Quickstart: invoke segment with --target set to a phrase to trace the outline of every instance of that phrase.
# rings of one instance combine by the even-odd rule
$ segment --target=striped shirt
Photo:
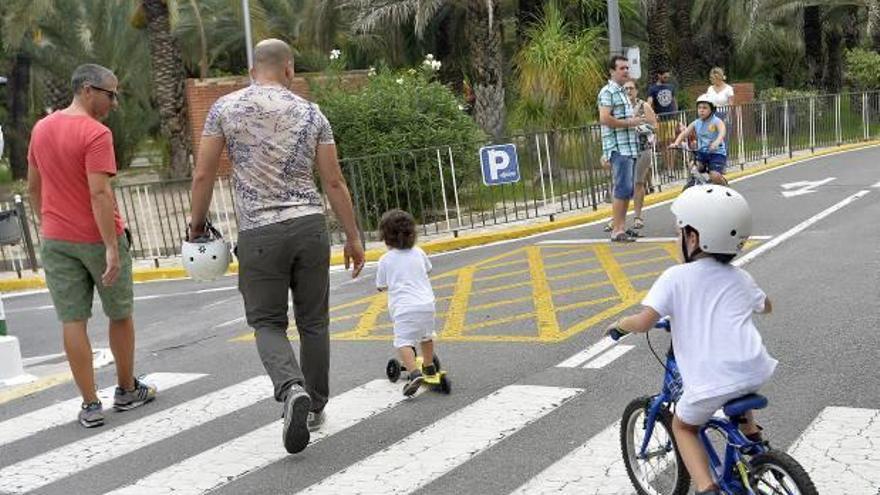
[[[611,153],[615,151],[625,156],[637,157],[639,153],[639,142],[637,133],[634,128],[614,128],[602,125],[601,127],[603,154],[604,158],[610,158]],[[610,107],[612,117],[621,120],[634,117],[634,112],[623,87],[610,79],[607,85],[603,87],[598,96],[598,107]]]

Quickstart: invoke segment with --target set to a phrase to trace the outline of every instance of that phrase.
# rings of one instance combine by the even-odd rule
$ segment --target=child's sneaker
[[[437,372],[436,368],[433,363],[422,367],[422,374],[426,377],[430,377],[436,374]]]
[[[78,419],[81,425],[88,428],[98,427],[104,425],[104,417],[102,407],[102,403],[99,401],[95,401],[87,404],[83,402],[81,409],[78,415]]]
[[[125,390],[117,386],[114,395],[114,409],[118,411],[125,411],[136,408],[149,402],[155,399],[157,392],[156,386],[146,384],[135,378],[134,381],[134,387],[130,390]]]
[[[404,385],[403,390],[403,394],[406,396],[411,396],[415,394],[418,390],[424,380],[424,378],[421,372],[417,370],[409,372],[409,377],[408,382]]]

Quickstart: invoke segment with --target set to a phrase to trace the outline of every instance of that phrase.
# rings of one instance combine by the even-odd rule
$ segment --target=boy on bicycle
[[[716,494],[718,489],[711,476],[707,456],[698,436],[699,429],[727,402],[758,390],[771,378],[777,363],[767,352],[752,317],[753,313],[771,313],[771,302],[747,272],[730,264],[752,232],[752,217],[748,203],[738,192],[724,186],[703,185],[690,188],[681,194],[671,207],[679,232],[679,241],[684,263],[668,268],[656,281],[642,302],[643,308],[640,313],[619,320],[609,328],[624,333],[649,331],[664,314],[673,318],[672,341],[684,388],[682,395],[676,405],[673,432],[678,450],[695,484],[697,494]],[[740,430],[752,441],[761,441],[760,429],[750,412]]]
[[[705,94],[697,98],[697,112],[699,118],[695,120],[682,132],[678,135],[674,142],[670,144],[670,148],[678,147],[685,138],[695,135],[697,141],[696,160],[709,174],[711,182],[715,184],[726,185],[724,174],[727,162],[727,152],[725,142],[727,132],[725,122],[715,115],[716,109],[714,104]]]

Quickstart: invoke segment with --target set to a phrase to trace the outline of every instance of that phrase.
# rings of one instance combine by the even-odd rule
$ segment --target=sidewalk
[[[552,223],[547,216],[514,222],[461,231],[456,238],[451,231],[420,236],[419,246],[428,254],[445,252],[507,240],[520,238],[602,220],[610,217],[610,205],[603,204],[595,211],[581,210],[555,214]],[[867,148],[880,145],[880,141],[875,140],[817,150],[814,154],[807,151],[795,153],[792,159],[786,157],[770,160],[766,163],[754,162],[746,164],[745,169],[726,175],[730,180],[751,175],[782,166],[830,154]],[[185,278],[186,274],[177,258],[158,259],[158,268],[155,260],[134,260],[134,282]],[[16,272],[0,272],[0,292],[6,292],[45,288],[45,282],[42,270],[35,274],[28,270],[22,272],[22,279],[17,278]],[[673,199],[680,193],[680,183],[664,184],[664,191],[648,195],[645,200],[645,206]],[[366,261],[376,261],[385,251],[384,244],[370,241],[367,245]],[[341,265],[343,261],[341,247],[335,247],[331,257],[331,265]],[[237,273],[238,264],[234,261],[230,267],[230,273]]]

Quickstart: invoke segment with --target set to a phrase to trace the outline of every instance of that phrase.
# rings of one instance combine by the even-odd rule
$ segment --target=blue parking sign
[[[500,145],[487,146],[480,149],[480,153],[482,169],[482,177],[485,185],[497,185],[511,183],[517,183],[520,179],[520,173],[516,148],[514,144],[504,144]]]

